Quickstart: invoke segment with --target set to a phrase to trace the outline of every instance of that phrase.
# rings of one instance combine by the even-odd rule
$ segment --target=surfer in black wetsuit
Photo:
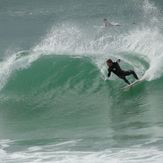
[[[135,78],[136,79],[138,80],[138,78],[135,72],[132,70],[125,71],[121,69],[119,65],[120,59],[119,59],[115,62],[114,62],[110,59],[109,58],[106,62],[109,68],[108,69],[108,77],[110,77],[111,73],[112,72],[118,76],[118,77],[122,79],[129,85],[130,85],[130,83],[126,78],[126,76],[133,75]]]

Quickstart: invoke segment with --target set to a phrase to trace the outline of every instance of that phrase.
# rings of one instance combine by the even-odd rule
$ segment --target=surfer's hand
[[[117,62],[120,62],[122,60],[118,59]]]

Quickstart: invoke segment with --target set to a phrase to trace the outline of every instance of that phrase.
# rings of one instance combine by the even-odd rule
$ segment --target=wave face
[[[162,27],[163,24],[162,15],[161,1],[151,1],[147,0],[141,1],[125,0],[93,0],[86,0],[79,2],[73,0],[51,1],[40,0],[38,5],[37,1],[20,2],[17,0],[14,3],[7,0],[1,2],[0,19],[3,24],[0,31],[1,36],[0,41],[0,162],[13,163],[19,162],[62,163],[103,163],[107,162],[128,163],[151,163],[156,162],[161,163],[163,159],[162,118],[163,113],[162,108],[163,57],[163,42],[162,38],[163,34]],[[108,80],[107,75],[107,67],[105,61],[109,58],[115,60],[121,58],[121,65],[123,69],[133,69],[143,81],[139,83],[130,89],[123,89],[126,83],[112,74]],[[121,26],[115,26],[107,28],[103,28],[103,18],[108,18],[114,25],[118,22]],[[128,79],[132,82],[135,81],[131,75]]]

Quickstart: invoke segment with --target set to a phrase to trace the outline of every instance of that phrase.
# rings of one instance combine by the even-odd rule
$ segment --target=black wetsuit
[[[132,74],[135,78],[136,79],[138,80],[138,78],[136,74],[133,70],[125,71],[121,69],[118,63],[119,62],[113,62],[111,67],[108,68],[108,77],[110,77],[111,73],[112,72],[118,76],[118,77],[122,79],[128,84],[130,84],[130,82],[126,79],[126,75],[127,76]]]

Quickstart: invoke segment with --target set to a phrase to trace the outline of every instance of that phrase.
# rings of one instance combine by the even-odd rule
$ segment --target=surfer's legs
[[[134,73],[136,72],[131,70],[132,73],[136,80],[137,79],[138,80],[139,79],[136,73]]]
[[[130,82],[125,78],[127,77],[122,77],[123,80],[129,85],[130,85]]]
[[[138,80],[139,79],[135,72],[132,70],[128,70],[130,71],[126,71],[125,70],[124,75],[127,76],[132,74],[135,78],[136,79]]]

